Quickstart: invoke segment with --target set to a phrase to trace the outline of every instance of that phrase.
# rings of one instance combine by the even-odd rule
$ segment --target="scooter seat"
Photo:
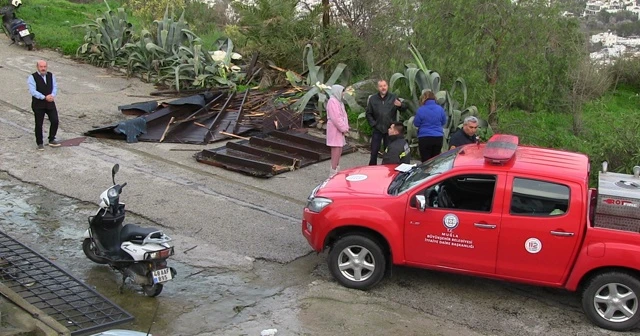
[[[144,239],[150,234],[159,230],[152,228],[147,228],[141,227],[137,225],[131,224],[125,224],[120,233],[120,238],[121,242],[130,241],[134,243],[141,244]],[[161,234],[159,232],[151,237],[155,238],[160,238]]]
[[[15,19],[10,22],[10,26],[11,30],[15,30],[18,26],[23,25],[25,25],[25,22],[23,20],[19,19]]]

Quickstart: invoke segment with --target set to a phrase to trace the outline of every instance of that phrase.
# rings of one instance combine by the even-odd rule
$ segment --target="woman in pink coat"
[[[339,161],[342,154],[342,150],[346,143],[345,140],[345,135],[349,130],[348,118],[343,102],[342,102],[344,87],[340,85],[333,85],[331,88],[331,95],[327,105],[327,120],[326,143],[331,149],[331,165],[330,176],[334,176],[339,171]]]

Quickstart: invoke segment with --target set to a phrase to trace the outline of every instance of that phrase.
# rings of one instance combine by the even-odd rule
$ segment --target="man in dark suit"
[[[56,141],[56,135],[58,128],[59,120],[55,102],[55,98],[57,94],[57,85],[55,76],[51,72],[47,71],[47,65],[46,61],[41,60],[37,62],[37,71],[28,77],[29,91],[32,97],[32,108],[35,118],[35,133],[38,150],[44,150],[43,141],[43,133],[42,129],[44,120],[46,114],[50,122],[48,138],[48,145],[52,147],[59,147],[60,143]]]

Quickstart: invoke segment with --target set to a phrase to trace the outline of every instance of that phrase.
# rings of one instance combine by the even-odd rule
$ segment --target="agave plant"
[[[207,63],[209,63],[208,54],[202,50],[201,44],[197,43],[190,46],[181,46],[177,52],[175,62],[175,64],[166,69],[170,72],[163,78],[173,83],[178,91],[186,86],[190,86],[195,81],[202,80],[202,76],[206,74]]]
[[[337,82],[346,67],[344,63],[339,63],[328,80],[324,81],[325,74],[323,69],[319,66],[314,65],[316,64],[311,43],[305,46],[303,57],[303,66],[306,65],[308,69],[308,76],[305,78],[291,71],[287,71],[287,76],[293,86],[297,87],[301,85],[311,87],[292,107],[301,113],[307,106],[311,99],[317,96],[316,110],[322,115],[325,111],[325,105],[329,98],[330,94],[331,86]],[[345,100],[352,110],[358,110],[363,109],[356,103],[353,91],[351,87],[345,88]]]
[[[397,118],[405,120],[404,124],[407,131],[407,140],[412,148],[417,147],[417,129],[413,124],[414,116],[419,106],[419,96],[425,91],[430,91],[435,93],[437,103],[444,107],[447,117],[447,123],[443,128],[444,133],[443,150],[448,150],[450,135],[460,127],[464,119],[468,116],[475,116],[479,121],[479,135],[486,137],[491,131],[489,124],[484,120],[478,116],[478,110],[476,106],[467,106],[467,88],[466,83],[463,78],[457,78],[450,90],[441,90],[441,77],[437,71],[428,69],[422,56],[416,47],[410,43],[409,50],[413,56],[415,63],[410,63],[406,64],[404,73],[397,73],[392,76],[389,82],[390,91],[393,91],[398,88],[399,83],[405,82],[409,89],[409,97],[404,100],[408,106],[407,114],[402,117],[399,114]],[[454,95],[459,88],[463,97],[462,105],[453,98]],[[358,121],[365,118],[365,113],[358,115]]]
[[[136,43],[130,43],[126,46],[129,52],[128,68],[130,72],[135,72],[139,71],[149,74],[153,71],[157,72],[173,61],[180,47],[186,44],[191,45],[199,38],[189,29],[184,17],[184,10],[178,21],[174,20],[173,12],[169,17],[169,6],[167,5],[163,19],[154,21],[156,28],[156,33],[154,36],[149,30],[143,29],[141,33],[140,38]]]
[[[211,57],[215,64],[211,68],[212,75],[210,77],[218,83],[224,85],[235,87],[236,83],[244,79],[246,75],[245,73],[241,72],[241,68],[232,62],[243,59],[240,54],[233,52],[234,46],[231,39],[226,39],[226,42],[222,44],[222,46],[226,45],[226,51],[222,50],[217,50],[211,53]]]
[[[232,52],[233,44],[230,40],[226,43],[227,47],[227,51],[223,54],[204,50],[200,42],[196,41],[180,47],[172,59],[172,63],[164,68],[165,75],[161,79],[169,82],[179,90],[193,87],[197,88],[212,87],[219,85],[229,86],[234,88],[237,82],[243,79],[247,75],[241,71],[239,67],[231,62],[234,59],[241,59],[240,55]]]
[[[133,31],[133,25],[128,22],[126,13],[124,8],[118,8],[115,12],[110,8],[106,0],[107,11],[105,12],[93,22],[74,27],[83,27],[87,30],[84,38],[84,42],[77,50],[76,55],[80,58],[86,59],[92,64],[100,66],[112,66],[124,64],[126,57],[126,52],[125,45],[130,41]]]
[[[183,10],[181,15],[177,21],[174,20],[174,15],[169,16],[169,6],[167,6],[162,20],[155,20],[154,23],[157,29],[155,37],[156,41],[151,47],[154,51],[165,56],[170,56],[175,54],[182,45],[188,44],[192,44],[195,40],[199,40],[196,34],[191,31],[184,17],[185,12]]]
[[[141,73],[145,75],[147,81],[151,81],[151,75],[159,76],[160,74],[161,62],[164,57],[159,57],[157,48],[154,48],[153,37],[148,30],[142,30],[140,38],[134,43],[128,43],[126,46],[129,57],[127,65],[127,70],[129,75],[136,73]]]

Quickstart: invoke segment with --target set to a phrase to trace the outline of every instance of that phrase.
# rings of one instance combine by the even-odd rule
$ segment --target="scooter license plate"
[[[22,37],[28,36],[30,33],[28,29],[24,29],[24,30],[19,31],[19,35]]]
[[[171,280],[172,280],[172,274],[169,268],[166,268],[158,270],[152,272],[153,282],[154,284],[161,283]]]

